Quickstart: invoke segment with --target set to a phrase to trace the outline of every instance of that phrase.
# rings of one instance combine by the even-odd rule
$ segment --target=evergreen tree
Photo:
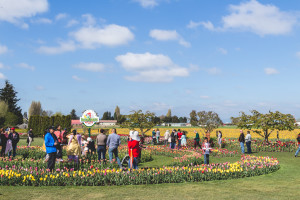
[[[73,108],[71,112],[70,113],[70,115],[72,120],[77,120],[78,118],[78,116],[76,114],[76,110],[74,109]]]
[[[41,103],[38,101],[32,101],[32,102],[28,111],[29,117],[35,115],[41,116],[43,111],[42,108]]]
[[[118,119],[120,116],[120,108],[117,106],[116,106],[114,114],[114,120],[118,120]]]
[[[7,81],[6,79],[4,88],[0,89],[0,101],[3,101],[7,103],[8,105],[8,112],[10,112],[14,114],[16,116],[17,120],[17,124],[22,124],[23,122],[23,117],[21,108],[17,104],[20,99],[17,98],[17,93],[15,90],[14,86],[11,84],[10,84],[8,80]]]
[[[195,110],[191,110],[193,111],[190,113],[190,122],[192,126],[197,126],[198,125],[198,121],[197,114]]]
[[[168,111],[166,115],[166,117],[171,118],[172,116],[171,109],[168,109]]]

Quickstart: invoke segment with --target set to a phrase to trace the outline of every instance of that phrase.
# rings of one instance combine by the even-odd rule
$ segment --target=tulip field
[[[216,145],[211,151],[210,158],[211,162],[208,166],[203,164],[203,153],[201,149],[193,149],[192,139],[188,139],[188,146],[180,149],[171,150],[168,146],[161,145],[151,145],[151,137],[148,143],[142,150],[141,164],[139,170],[129,170],[125,164],[121,171],[116,163],[98,163],[96,154],[85,157],[81,157],[78,163],[65,161],[56,164],[55,172],[46,171],[46,164],[44,160],[45,153],[41,146],[26,147],[21,139],[16,158],[0,158],[0,199],[31,199],[55,199],[55,194],[66,195],[66,199],[73,198],[86,198],[86,192],[91,199],[117,199],[121,196],[127,199],[148,199],[168,197],[175,199],[198,199],[203,195],[208,196],[208,199],[220,198],[225,199],[241,199],[241,197],[256,199],[262,198],[267,199],[275,199],[279,197],[287,197],[292,200],[300,195],[296,186],[300,184],[300,176],[299,169],[300,159],[292,157],[297,145],[294,141],[277,141],[266,144],[260,140],[252,140],[253,155],[240,154],[240,148],[236,139],[223,138],[223,148],[219,149]],[[119,155],[121,159],[128,153],[126,142],[127,134],[122,135],[121,130],[117,130],[122,139],[122,144],[119,148]],[[137,191],[138,196],[131,198],[130,193],[131,189]],[[36,137],[35,142],[42,145],[42,139]],[[64,149],[63,154],[66,159],[66,153]],[[154,194],[149,196],[148,193]]]
[[[222,128],[222,127],[215,130],[211,133],[211,136],[216,136],[216,130],[218,130],[222,131],[223,138],[238,138],[240,134],[240,129],[234,128]],[[292,131],[279,131],[279,138],[284,140],[288,139],[290,140],[294,140],[300,132],[300,129],[296,129]],[[197,131],[200,135],[204,136],[204,131],[202,128],[186,127],[179,128],[187,133],[187,137],[192,138],[196,137],[194,131]],[[116,128],[118,134],[122,134],[123,135],[128,134],[129,130],[125,128]],[[171,133],[172,128],[179,129],[175,127],[171,127],[169,128],[164,127],[158,129],[160,130],[162,137],[168,129]],[[269,139],[276,139],[277,137],[277,132],[276,130],[271,133]],[[262,138],[262,137],[252,131],[251,130],[252,137],[255,138]],[[97,134],[99,131],[99,129],[92,129],[92,134]],[[146,134],[147,136],[151,136],[152,134],[152,130],[149,130]],[[77,129],[78,132],[82,133],[85,132],[81,129]],[[245,129],[244,132],[246,131]]]

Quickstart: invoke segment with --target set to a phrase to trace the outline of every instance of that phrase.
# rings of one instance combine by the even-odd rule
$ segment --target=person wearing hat
[[[128,142],[128,146],[130,158],[130,163],[129,161],[128,166],[129,168],[138,169],[138,164],[137,160],[139,156],[140,152],[140,148],[139,145],[140,139],[138,131],[134,131],[129,141]],[[131,165],[132,162],[132,167]]]
[[[16,156],[17,144],[18,143],[20,138],[19,139],[19,135],[16,131],[15,133],[15,129],[13,126],[11,129],[11,133],[9,134],[8,139],[10,139],[12,143],[13,153],[13,157],[15,157]],[[8,154],[9,158],[11,155],[11,150]]]
[[[47,132],[45,136],[45,142],[46,152],[48,155],[49,156],[47,164],[47,169],[50,169],[48,170],[52,171],[54,170],[56,158],[57,150],[56,146],[59,144],[56,137],[54,133],[54,129],[55,129],[52,125]]]

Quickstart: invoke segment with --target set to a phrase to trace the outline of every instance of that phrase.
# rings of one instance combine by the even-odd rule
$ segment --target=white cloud
[[[178,41],[179,44],[185,46],[185,47],[189,47],[191,46],[189,42],[185,41],[177,32],[176,30],[165,30],[154,29],[149,32],[150,37],[151,37],[157,40],[164,41],[169,41],[171,40]]]
[[[52,20],[51,20],[47,18],[36,18],[38,19],[33,19],[32,18],[31,23],[40,24],[52,24]]]
[[[121,65],[125,69],[137,75],[127,76],[125,77],[127,80],[139,82],[170,82],[176,77],[185,77],[189,75],[188,69],[179,66],[173,63],[171,59],[167,56],[160,54],[154,54],[148,53],[140,54],[128,53],[124,55],[120,55],[115,58]]]
[[[222,17],[222,26],[215,28],[213,24],[210,21],[206,22],[193,22],[191,21],[188,27],[193,28],[202,25],[206,28],[210,30],[220,30],[224,31],[233,30],[244,31],[248,31],[252,32],[261,36],[268,35],[281,35],[290,33],[295,25],[297,24],[297,17],[287,12],[282,11],[277,7],[273,5],[269,4],[262,4],[255,0],[249,0],[251,1],[243,2],[238,5],[230,5],[229,8],[230,14],[226,16]]]
[[[0,55],[8,52],[8,48],[5,46],[0,44]]]
[[[5,75],[2,73],[0,73],[0,78],[1,80],[6,79]]]
[[[1,0],[0,2],[1,4],[0,21],[6,21],[17,25],[22,27],[23,28],[28,28],[28,24],[27,24],[23,22],[23,18],[29,18],[34,16],[40,13],[45,13],[48,9],[48,1],[46,0]]]
[[[58,20],[56,21],[61,20],[67,18],[68,15],[65,13],[60,13],[56,15],[55,20]]]
[[[134,38],[134,34],[126,27],[113,24],[106,26],[102,28],[94,27],[83,27],[81,28],[77,31],[72,33],[71,35],[81,44],[83,48],[95,48],[102,45],[107,46],[115,46],[124,45],[133,40]]]
[[[66,26],[67,27],[71,27],[80,23],[76,20],[73,19],[69,21],[68,22]]]
[[[100,63],[80,63],[75,65],[72,67],[88,71],[97,72],[101,72],[105,70],[106,66],[104,64]]]
[[[265,68],[264,70],[265,74],[270,75],[278,74],[279,72],[279,71],[273,68]]]
[[[85,81],[85,79],[83,79],[75,75],[73,75],[72,78],[73,79],[77,81],[81,81],[79,82]]]
[[[204,95],[199,97],[202,99],[209,99],[211,97]]]
[[[42,91],[46,89],[42,86],[36,86],[36,88],[35,89],[39,91]]]
[[[11,67],[4,65],[4,64],[0,62],[0,69],[9,69]]]
[[[211,68],[204,68],[205,71],[210,74],[215,75],[221,74],[222,71],[218,68],[217,67],[213,67]]]
[[[33,66],[31,66],[26,63],[20,63],[18,66],[22,68],[27,69],[33,71],[35,70],[35,67]]]
[[[226,55],[228,52],[226,49],[222,48],[219,48],[217,49],[221,54]]]
[[[81,16],[84,18],[85,21],[84,24],[86,26],[94,26],[96,23],[96,19],[90,14],[85,14]]]
[[[139,3],[142,7],[147,8],[152,8],[159,5],[158,2],[158,0],[134,0],[134,1]]]
[[[190,29],[196,28],[201,25],[207,29],[212,31],[216,29],[213,24],[209,21],[205,22],[198,22],[190,21],[190,22],[187,26],[187,28],[192,28]]]
[[[76,50],[76,46],[74,42],[72,41],[64,42],[60,41],[59,44],[60,45],[56,47],[42,46],[38,49],[39,54],[40,53],[47,54],[60,54],[66,52],[74,51]]]

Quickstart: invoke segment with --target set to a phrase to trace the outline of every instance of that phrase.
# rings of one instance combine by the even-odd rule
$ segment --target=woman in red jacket
[[[129,151],[130,161],[128,164],[128,166],[129,168],[138,169],[138,164],[137,160],[139,156],[140,152],[140,148],[139,145],[140,139],[138,131],[134,131],[134,132],[131,136],[128,142],[128,147]],[[132,162],[132,167],[131,165]]]

